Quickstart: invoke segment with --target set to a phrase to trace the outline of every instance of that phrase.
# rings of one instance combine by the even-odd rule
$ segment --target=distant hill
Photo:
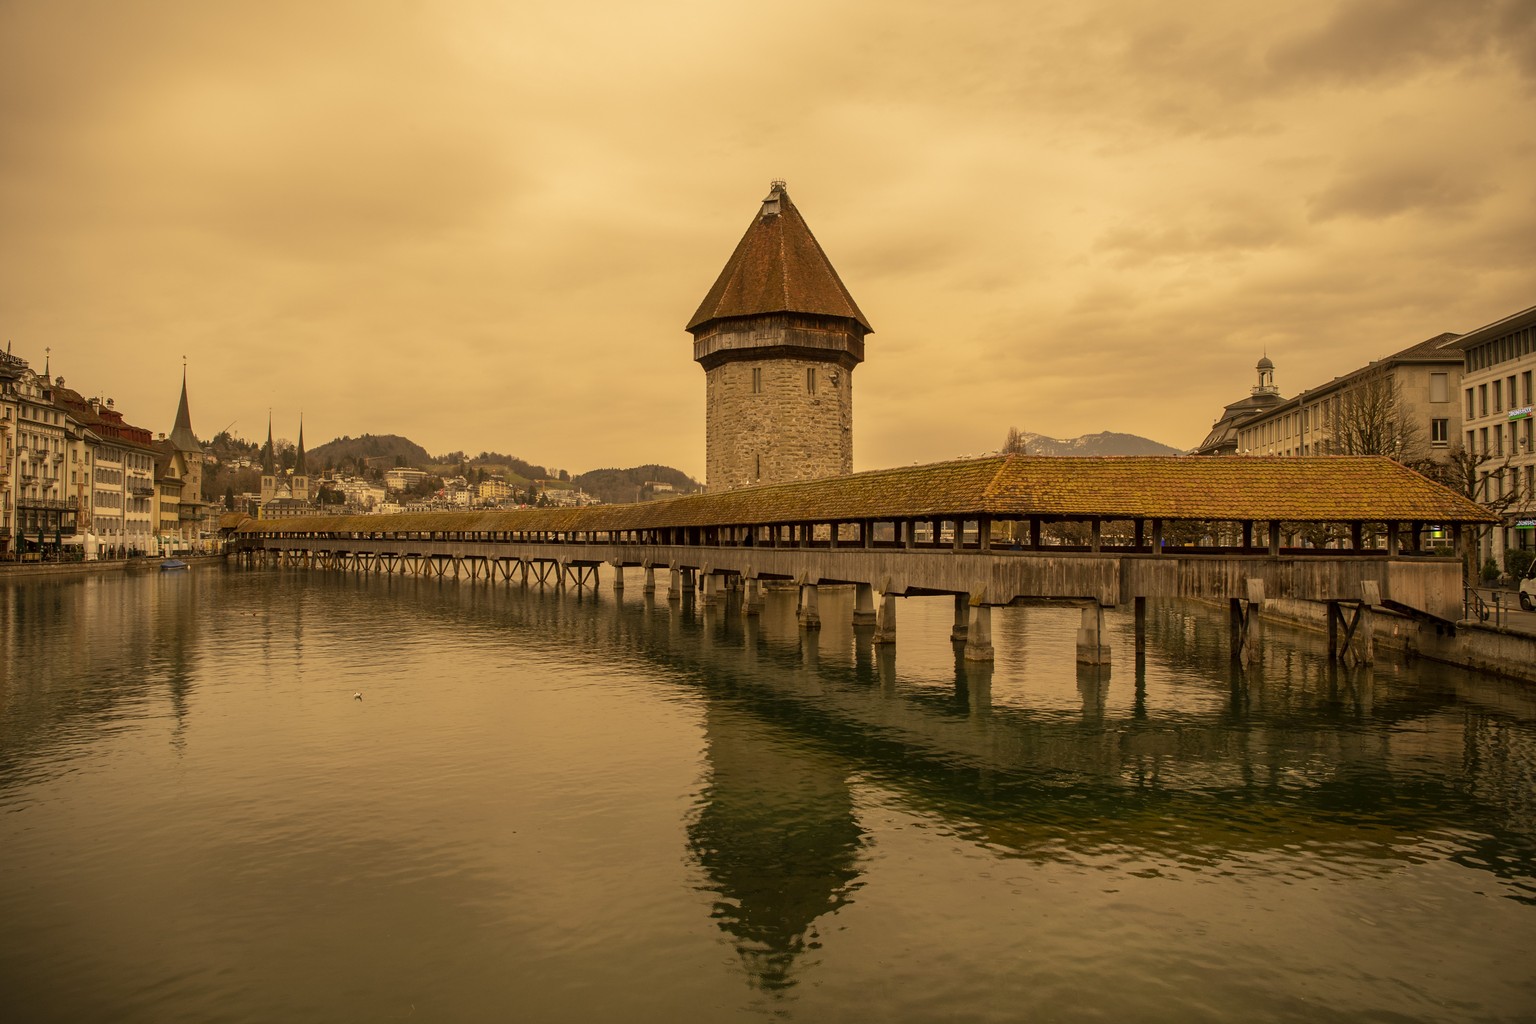
[[[669,484],[680,494],[701,490],[701,485],[681,471],[670,467],[652,464],[626,469],[597,469],[575,476],[572,481],[584,491],[607,503],[636,502],[644,484],[654,482]]]
[[[332,465],[340,468],[346,463],[354,464],[359,460],[366,460],[370,466],[387,470],[394,467],[399,459],[405,466],[422,467],[430,460],[425,449],[406,438],[396,435],[377,435],[365,434],[355,438],[345,436],[319,446],[306,453],[306,461],[312,471]]]
[[[1034,433],[1024,432],[1023,436],[1028,454],[1050,456],[1159,456],[1182,455],[1182,451],[1137,435],[1111,432],[1103,432],[1067,439],[1060,439]]]

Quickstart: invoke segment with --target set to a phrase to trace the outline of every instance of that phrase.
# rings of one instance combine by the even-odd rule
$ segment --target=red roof
[[[856,321],[867,334],[873,331],[780,182],[776,183],[719,276],[685,329],[692,331],[713,320],[779,313],[799,313],[846,318]]]

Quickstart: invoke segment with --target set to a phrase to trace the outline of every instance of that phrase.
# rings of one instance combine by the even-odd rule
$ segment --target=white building
[[[1536,372],[1536,307],[1531,307],[1464,335],[1454,343],[1466,356],[1462,382],[1463,443],[1473,465],[1475,498],[1499,511],[1504,521],[1486,534],[1480,554],[1480,562],[1491,558],[1502,571],[1507,550],[1536,548],[1536,436],[1533,432],[1533,403],[1533,376]]]

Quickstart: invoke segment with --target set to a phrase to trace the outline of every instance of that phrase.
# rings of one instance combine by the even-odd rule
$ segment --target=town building
[[[853,429],[853,369],[864,360],[864,338],[873,331],[790,198],[783,181],[776,181],[717,279],[686,326],[694,340],[694,356],[706,373],[706,487],[710,491],[847,474],[852,471]]]
[[[1463,335],[1452,344],[1466,359],[1461,385],[1466,482],[1474,498],[1498,513],[1504,522],[1488,531],[1481,542],[1480,561],[1492,560],[1497,568],[1504,569],[1507,551],[1536,549],[1536,437],[1533,433],[1533,376],[1536,372],[1536,307],[1531,307]]]
[[[262,469],[259,518],[265,519],[316,514],[321,511],[315,503],[311,488],[311,479],[307,470],[301,416],[294,465],[291,470],[283,471],[278,466],[270,416],[268,437],[261,451],[261,465]]]
[[[1461,352],[1449,344],[1459,336],[1448,332],[1426,340],[1284,400],[1273,386],[1273,364],[1259,363],[1260,383],[1249,397],[1256,400],[1246,409],[1234,402],[1197,452],[1284,456],[1340,454],[1384,454],[1407,464],[1426,460],[1445,461],[1462,425],[1458,397],[1462,368]]]
[[[43,557],[44,552],[77,543],[83,493],[87,486],[88,433],[66,410],[56,407],[49,370],[37,375],[25,360],[7,351],[0,355],[0,557]]]
[[[183,541],[196,541],[201,534],[208,503],[203,499],[204,451],[191,426],[187,387],[185,366],[177,412],[172,430],[168,439],[169,448],[177,457],[169,460],[168,466],[178,473],[182,485],[176,506],[178,516],[175,533]],[[164,445],[157,444],[157,448],[165,450]],[[166,528],[162,517],[162,532]]]
[[[384,475],[384,480],[387,488],[392,491],[405,491],[418,485],[427,478],[428,474],[424,471],[417,469],[405,467],[399,467],[388,470]]]
[[[1238,452],[1238,428],[1248,420],[1285,402],[1274,381],[1275,365],[1265,354],[1256,365],[1258,380],[1248,396],[1227,405],[1205,439],[1192,453],[1196,455],[1230,455]]]

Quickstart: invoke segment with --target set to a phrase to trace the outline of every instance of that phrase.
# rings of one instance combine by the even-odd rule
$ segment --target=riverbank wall
[[[1375,614],[1375,645],[1410,657],[1418,657],[1527,682],[1536,682],[1536,635],[1466,620],[1456,623],[1454,629],[1413,619],[1379,608]],[[1267,600],[1261,613],[1265,618],[1323,633],[1327,627],[1327,606],[1321,603],[1289,600]]]
[[[0,580],[65,577],[108,574],[124,572],[131,568],[135,571],[159,571],[160,559],[134,560],[113,559],[109,560],[51,563],[24,562],[20,563],[0,563]],[[223,554],[184,556],[180,559],[191,567],[223,564],[226,558]]]

